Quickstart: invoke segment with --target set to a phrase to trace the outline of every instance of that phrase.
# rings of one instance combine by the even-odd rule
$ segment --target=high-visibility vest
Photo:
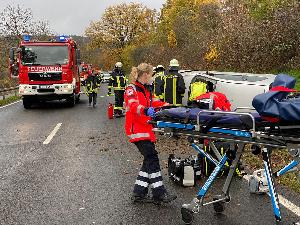
[[[203,82],[202,82],[198,81],[200,82],[195,82],[190,85],[190,92],[189,101],[193,101],[199,96],[206,93],[207,91],[207,84]]]

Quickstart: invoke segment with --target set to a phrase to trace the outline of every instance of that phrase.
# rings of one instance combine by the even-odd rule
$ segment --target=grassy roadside
[[[292,158],[286,150],[274,150],[272,153],[271,163],[272,163],[273,170],[274,172],[282,168],[288,164],[292,159]],[[245,165],[247,165],[247,168],[252,171],[259,169],[262,169],[263,167],[262,157],[255,156],[255,155],[248,151],[243,154],[243,158],[242,158],[244,166]],[[291,173],[283,176],[276,180],[278,184],[289,187],[290,188],[296,192],[300,194],[300,182],[297,178],[297,177],[295,173]]]
[[[8,97],[2,100],[1,98],[0,102],[0,106],[8,105],[9,104],[17,101],[21,99],[21,97],[19,96],[10,96],[12,97]]]
[[[18,85],[18,79],[10,79],[6,77],[6,78],[1,79],[0,77],[0,89],[14,87]]]

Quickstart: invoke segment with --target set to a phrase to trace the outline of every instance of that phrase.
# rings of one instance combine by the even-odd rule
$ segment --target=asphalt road
[[[53,102],[46,105],[41,105],[29,110],[23,109],[22,104],[18,103],[4,108],[0,108],[0,224],[6,225],[15,224],[25,225],[56,224],[84,225],[101,224],[122,225],[147,224],[154,224],[169,225],[182,224],[180,210],[182,204],[190,202],[197,192],[198,188],[185,188],[179,187],[169,181],[166,175],[167,170],[164,165],[165,183],[170,192],[178,194],[178,198],[172,204],[157,206],[150,204],[131,204],[130,197],[134,182],[142,160],[134,145],[129,143],[123,129],[124,118],[108,120],[106,116],[106,109],[111,97],[98,98],[98,106],[94,109],[87,106],[87,97],[83,95],[80,103],[73,108],[69,108],[60,102]],[[249,194],[246,181],[236,178],[233,183],[231,191],[232,201],[227,205],[223,215],[216,215],[211,206],[201,208],[200,213],[195,215],[194,224],[230,225],[253,224],[261,224],[265,225],[274,224],[274,219],[271,204],[268,196],[258,196]],[[281,207],[284,224],[291,224],[300,220],[296,215],[286,208]],[[279,192],[295,204],[300,205],[299,196],[282,188]],[[63,123],[48,145],[42,144],[58,123]],[[163,166],[168,156],[161,147],[161,159]],[[222,179],[217,182],[213,192],[218,192]],[[173,140],[161,139],[167,145]],[[105,84],[101,93],[106,93]],[[191,148],[190,153],[194,154]]]

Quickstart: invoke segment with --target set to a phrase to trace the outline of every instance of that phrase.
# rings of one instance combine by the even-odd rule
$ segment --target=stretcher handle
[[[234,112],[237,112],[239,110],[247,110],[245,109],[251,110],[255,110],[255,108],[251,107],[238,107],[234,109]]]
[[[249,116],[251,118],[252,122],[252,137],[256,136],[255,135],[256,130],[255,119],[253,115],[249,113],[240,113],[236,112],[220,111],[204,110],[200,111],[197,115],[197,124],[199,128],[200,126],[200,114],[203,113],[212,113],[216,114],[233,115],[240,115]]]

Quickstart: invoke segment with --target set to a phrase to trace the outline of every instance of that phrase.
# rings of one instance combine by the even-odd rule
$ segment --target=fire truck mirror
[[[76,49],[76,61],[77,65],[80,65],[81,63],[80,50],[78,49]]]
[[[15,48],[11,48],[9,52],[9,60],[10,76],[13,77],[18,77],[19,73],[18,60],[17,62],[16,54],[15,54],[18,49]]]
[[[9,56],[10,64],[14,64],[15,60],[15,49],[13,48],[11,48],[9,52]]]

